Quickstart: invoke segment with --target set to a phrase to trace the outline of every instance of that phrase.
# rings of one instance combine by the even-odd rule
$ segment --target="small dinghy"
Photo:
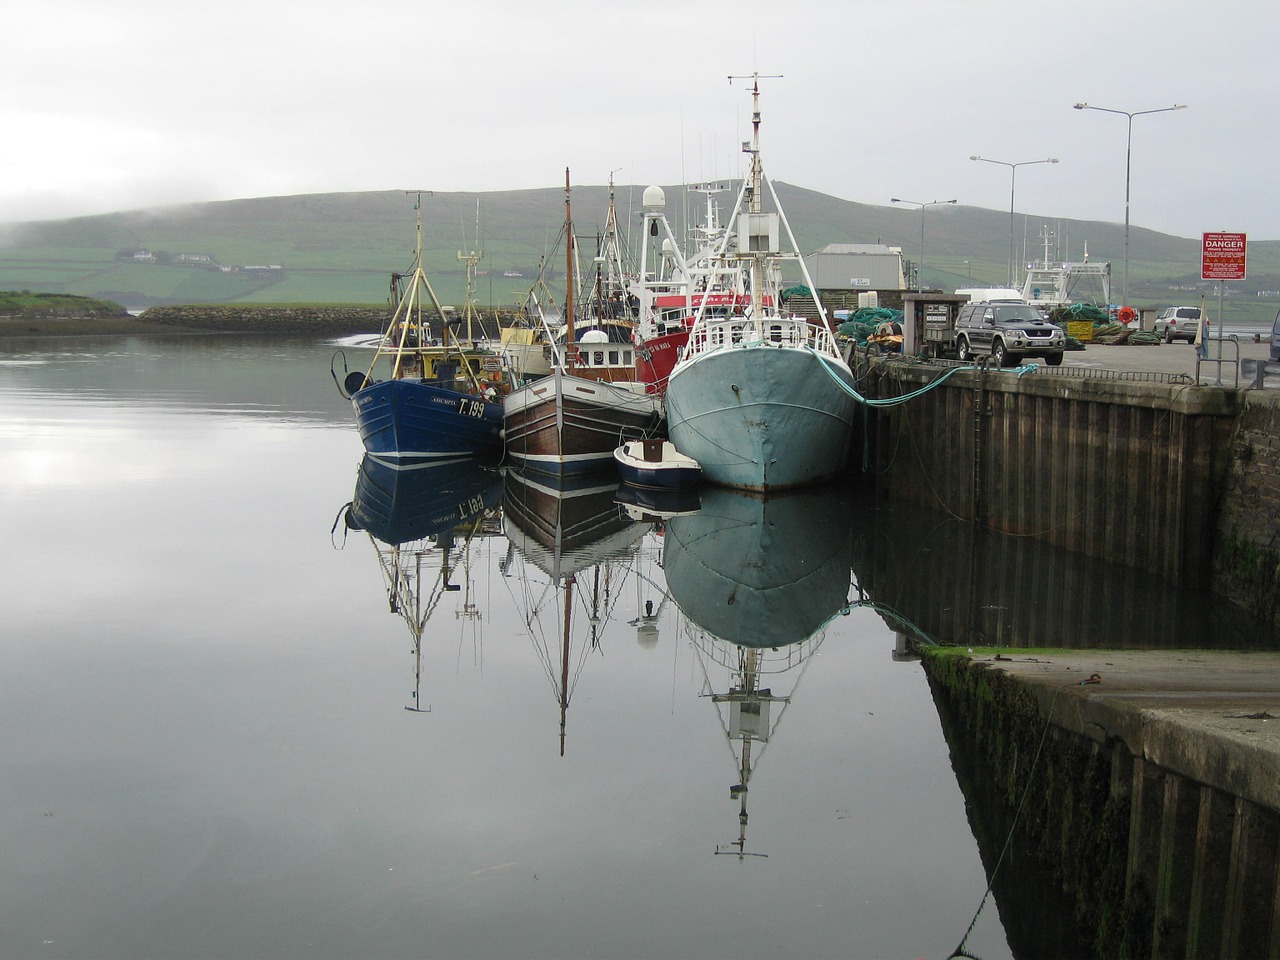
[[[701,468],[697,461],[680,453],[670,441],[652,438],[627,441],[614,450],[614,457],[618,464],[621,479],[626,483],[639,488],[662,490],[688,489],[697,485],[701,477]]]

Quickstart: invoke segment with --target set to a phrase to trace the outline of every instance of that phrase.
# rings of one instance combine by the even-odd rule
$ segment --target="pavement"
[[[1170,344],[1114,346],[1087,344],[1084,351],[1068,351],[1064,356],[1063,366],[1138,372],[1177,373],[1196,379],[1197,347],[1183,342]],[[1208,346],[1208,359],[1200,358],[1199,382],[1204,385],[1216,385],[1220,375],[1223,387],[1252,386],[1254,382],[1254,365],[1260,362],[1266,365],[1264,386],[1280,388],[1280,363],[1268,363],[1269,344],[1265,341],[1240,340],[1237,345],[1242,368],[1238,375],[1235,368],[1236,346],[1231,340],[1223,341],[1219,354],[1219,342],[1213,339]],[[1216,360],[1220,354],[1223,359],[1220,372]]]
[[[1089,650],[973,656],[972,661],[1004,673],[1026,685],[1055,724],[1102,742],[1119,737],[1134,756],[1280,812],[1280,652],[1186,651],[1095,651]]]

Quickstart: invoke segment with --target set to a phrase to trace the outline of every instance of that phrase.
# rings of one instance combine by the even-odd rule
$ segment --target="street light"
[[[917,292],[922,292],[924,260],[924,212],[926,207],[933,205],[957,204],[957,199],[942,201],[921,202],[897,198],[891,198],[891,203],[919,206],[921,215],[921,222],[920,259],[917,271]]]
[[[1016,177],[1016,170],[1019,166],[1046,163],[1055,164],[1060,161],[1056,158],[1048,158],[1037,160],[1013,162],[992,159],[976,155],[971,155],[970,160],[988,162],[1009,167],[1011,172],[1010,191],[1010,225],[1009,244],[1008,285],[1011,289],[1014,285],[1014,196]]]
[[[1093,110],[1126,116],[1127,120],[1126,169],[1125,188],[1124,254],[1123,267],[1122,294],[1121,306],[1128,305],[1128,259],[1130,224],[1130,185],[1132,122],[1135,116],[1186,109],[1187,104],[1176,104],[1171,107],[1132,112],[1095,106],[1085,103],[1074,103],[1073,108],[1079,110]]]

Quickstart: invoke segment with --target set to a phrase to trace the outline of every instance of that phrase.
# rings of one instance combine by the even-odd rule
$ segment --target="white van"
[[[955,291],[956,295],[968,296],[971,303],[1025,303],[1021,291],[1010,288],[962,288]]]

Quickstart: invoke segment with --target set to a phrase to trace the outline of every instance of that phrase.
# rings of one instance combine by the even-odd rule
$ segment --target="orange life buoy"
[[[1121,324],[1127,325],[1133,322],[1136,317],[1136,313],[1132,307],[1126,306],[1122,306],[1118,312],[1118,319]]]

